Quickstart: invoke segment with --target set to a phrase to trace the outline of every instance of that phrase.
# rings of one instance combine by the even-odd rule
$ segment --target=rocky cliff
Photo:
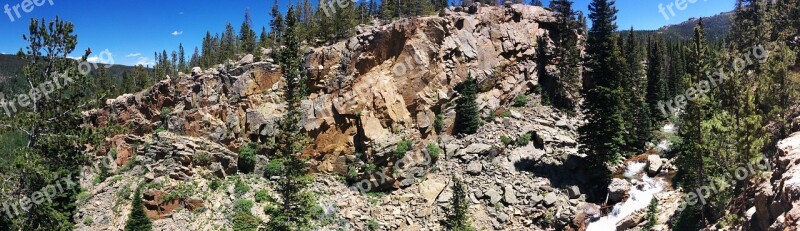
[[[548,49],[553,46],[547,36],[554,19],[552,12],[535,6],[476,7],[447,10],[443,16],[410,18],[389,23],[358,27],[358,35],[330,46],[309,48],[305,56],[305,65],[309,72],[310,97],[302,103],[305,118],[301,123],[313,141],[303,152],[316,175],[313,190],[320,195],[320,207],[324,210],[318,225],[325,230],[364,230],[371,222],[386,230],[440,230],[447,200],[451,197],[449,175],[455,174],[464,178],[470,190],[471,212],[478,229],[512,230],[581,229],[585,221],[575,218],[586,201],[581,192],[582,175],[577,168],[582,158],[577,154],[576,130],[581,124],[580,115],[571,115],[541,104],[538,81],[541,70],[552,71],[553,66],[540,66],[536,63],[537,47]],[[107,138],[105,146],[91,148],[96,154],[98,168],[108,158],[111,177],[97,177],[99,171],[88,169],[81,184],[86,190],[82,195],[77,221],[93,220],[79,224],[79,230],[117,230],[123,227],[129,210],[132,188],[145,184],[144,198],[148,212],[158,230],[216,230],[230,227],[227,212],[237,199],[254,199],[256,191],[272,192],[273,182],[260,176],[271,157],[270,150],[259,153],[256,167],[240,164],[239,151],[247,143],[269,143],[276,131],[284,106],[281,100],[281,69],[265,53],[264,62],[254,62],[252,55],[205,70],[194,68],[191,73],[170,77],[147,90],[109,100],[106,107],[86,112],[87,126],[123,128]],[[456,88],[469,74],[478,80],[480,108],[487,120],[477,134],[464,137],[452,137]],[[400,158],[391,153],[401,141],[411,141],[410,153]],[[522,94],[530,99],[525,106],[512,107],[513,99]],[[428,148],[432,143],[444,150],[438,158],[432,157]],[[264,221],[263,205],[256,203],[251,212]],[[531,141],[512,144],[500,140],[502,136],[519,140],[529,137]],[[438,115],[443,118],[443,130],[434,129]]]

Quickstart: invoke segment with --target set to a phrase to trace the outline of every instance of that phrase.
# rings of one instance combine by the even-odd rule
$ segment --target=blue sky
[[[179,43],[183,43],[188,57],[196,46],[200,46],[202,38],[207,30],[214,33],[223,31],[226,22],[230,22],[238,30],[244,17],[244,11],[249,8],[258,34],[261,27],[267,25],[273,0],[232,0],[222,1],[200,0],[138,0],[93,1],[83,0],[1,0],[0,8],[0,35],[0,53],[13,54],[26,45],[21,35],[26,33],[31,18],[45,18],[49,20],[57,16],[74,23],[79,42],[78,47],[73,55],[77,56],[89,46],[97,56],[101,51],[108,49],[112,53],[115,64],[133,65],[139,63],[152,63],[153,52],[164,50],[170,52],[177,49]],[[689,5],[683,10],[674,9],[674,15],[667,20],[659,10],[659,3],[666,7],[677,0],[617,0],[616,6],[619,10],[617,23],[621,29],[627,29],[633,26],[637,29],[655,29],[668,24],[674,24],[692,17],[709,16],[733,9],[734,0],[698,0],[694,3],[685,3]],[[21,6],[17,8],[21,18],[17,18],[13,10],[16,4],[22,6],[25,1],[38,1],[42,6],[33,6],[32,11],[26,13]],[[575,9],[586,12],[589,0],[575,0]],[[284,12],[293,1],[287,0],[279,0],[279,4]],[[4,12],[6,4],[11,11],[11,17]],[[545,6],[550,1],[544,0]]]

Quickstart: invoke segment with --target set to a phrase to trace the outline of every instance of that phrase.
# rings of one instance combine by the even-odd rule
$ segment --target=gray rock
[[[469,154],[482,154],[489,153],[492,147],[491,146],[487,144],[477,143],[473,143],[466,148],[460,151],[458,155]]]
[[[534,194],[531,198],[531,201],[532,205],[536,205],[540,203],[544,198],[544,197],[540,195],[537,193],[538,194]]]
[[[567,189],[568,194],[570,198],[571,199],[575,199],[581,196],[580,188],[577,186],[572,186],[568,188]]]
[[[501,223],[507,223],[509,219],[509,216],[507,214],[503,213],[499,213],[497,217],[497,220]]]
[[[198,76],[202,74],[202,68],[198,67],[193,67],[191,70],[191,75],[194,76]]]
[[[558,198],[557,197],[554,193],[547,193],[544,198],[544,203],[546,206],[550,206],[554,205]]]
[[[504,188],[504,201],[509,204],[515,204],[519,203],[519,201],[516,196],[516,193],[511,185],[506,185]]]
[[[467,167],[467,171],[469,174],[476,175],[480,175],[482,170],[483,170],[483,167],[481,162],[476,160],[477,161],[472,161]]]
[[[495,204],[499,202],[502,198],[502,197],[498,191],[493,188],[491,188],[486,192],[486,196],[488,196],[490,204]]]
[[[627,194],[630,190],[632,186],[631,185],[627,180],[616,178],[614,178],[609,186],[609,203],[616,203],[622,201]]]
[[[254,56],[252,54],[248,54],[242,58],[238,63],[240,65],[252,64],[254,61]]]
[[[650,177],[657,175],[660,171],[662,167],[663,163],[662,159],[657,155],[649,155],[647,159],[647,172]]]
[[[445,146],[446,155],[447,157],[451,157],[454,156],[460,147],[459,145],[454,143],[450,143]]]

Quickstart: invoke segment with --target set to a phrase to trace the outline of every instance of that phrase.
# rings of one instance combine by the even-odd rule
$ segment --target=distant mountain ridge
[[[725,12],[709,17],[702,17],[707,37],[710,39],[717,39],[722,38],[728,35],[731,29],[733,12]],[[684,39],[688,39],[692,38],[694,32],[694,28],[699,22],[700,18],[691,18],[688,20],[677,24],[664,26],[658,29],[657,33],[664,35],[671,38]]]

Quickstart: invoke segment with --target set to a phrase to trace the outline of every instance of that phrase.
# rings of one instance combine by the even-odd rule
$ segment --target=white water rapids
[[[646,165],[645,163],[629,163],[627,167],[626,171],[623,175],[631,180],[641,174],[640,180],[632,180],[632,186],[627,200],[621,203],[616,204],[608,215],[588,225],[587,231],[602,231],[617,230],[617,223],[622,220],[638,211],[645,209],[654,197],[655,194],[661,192],[664,188],[665,184],[661,179],[648,177],[647,174],[642,174],[642,172]]]

